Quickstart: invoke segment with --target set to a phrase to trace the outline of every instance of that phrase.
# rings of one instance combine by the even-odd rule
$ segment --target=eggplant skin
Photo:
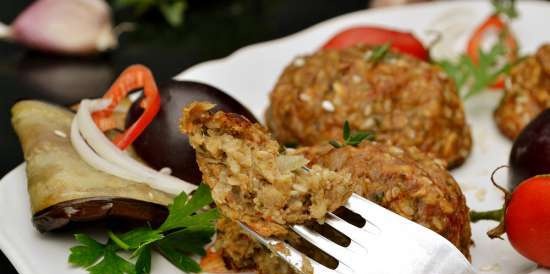
[[[45,232],[64,229],[69,229],[92,222],[99,221],[113,222],[115,226],[120,226],[120,221],[123,221],[123,227],[129,227],[148,226],[157,227],[165,220],[168,214],[168,209],[164,206],[152,203],[130,199],[107,197],[98,197],[96,198],[71,200],[54,205],[34,214],[32,219],[35,227],[41,232]]]
[[[30,100],[17,102],[12,108],[12,124],[19,138],[26,163],[29,196],[34,223],[38,230],[42,232],[61,228],[73,222],[96,221],[107,218],[134,219],[143,220],[146,216],[159,218],[153,214],[145,213],[140,216],[139,211],[150,212],[158,212],[153,207],[164,207],[172,201],[173,197],[168,194],[155,190],[144,184],[123,179],[95,169],[82,160],[71,144],[70,137],[70,125],[75,114],[64,108],[43,102]],[[98,200],[103,200],[104,209],[94,208]],[[132,200],[136,203],[119,204],[124,200]],[[59,214],[64,209],[65,213]]]

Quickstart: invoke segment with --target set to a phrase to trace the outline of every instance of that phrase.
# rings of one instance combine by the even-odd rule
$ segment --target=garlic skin
[[[37,0],[24,10],[15,20],[8,31],[8,38],[31,48],[43,51],[71,55],[86,55],[100,52],[117,47],[117,38],[113,30],[110,6],[103,0]]]

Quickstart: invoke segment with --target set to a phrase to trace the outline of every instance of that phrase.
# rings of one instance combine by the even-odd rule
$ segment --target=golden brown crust
[[[266,113],[267,124],[276,139],[282,143],[296,143],[300,145],[317,145],[332,139],[341,139],[341,129],[345,120],[349,121],[353,130],[372,130],[376,132],[378,141],[387,141],[400,146],[415,146],[444,160],[452,167],[460,165],[469,154],[471,146],[470,129],[466,123],[462,103],[458,95],[454,84],[437,66],[406,56],[392,54],[388,57],[375,63],[367,59],[372,49],[363,45],[340,50],[323,50],[312,55],[298,58],[284,70],[270,96],[271,105]]]
[[[271,138],[266,129],[257,124],[252,123],[242,116],[230,113],[218,112],[213,114],[208,111],[214,106],[206,103],[194,103],[185,108],[181,126],[182,131],[188,134],[191,145],[196,149],[197,161],[202,172],[204,182],[211,187],[214,200],[224,215],[233,220],[238,220],[247,224],[263,236],[287,234],[284,225],[300,223],[310,220],[323,220],[327,212],[334,210],[343,204],[351,194],[352,185],[350,174],[330,171],[317,165],[306,168],[307,160],[301,155],[288,155],[279,152],[280,148],[279,144]]]
[[[352,174],[352,179],[355,183],[355,192],[397,213],[429,228],[446,238],[456,246],[466,257],[470,258],[471,232],[468,211],[464,197],[458,185],[446,169],[443,162],[432,158],[413,147],[406,149],[378,143],[363,142],[358,148],[348,146],[336,149],[328,145],[301,148],[290,153],[304,155],[314,163],[320,164],[330,169],[348,172]],[[258,244],[242,243],[243,239],[249,239],[235,222],[224,222],[218,229],[217,247],[228,252],[223,252],[225,260],[236,269],[240,269],[254,265],[264,273],[275,274],[295,273],[278,258],[273,256],[269,251]],[[269,269],[276,269],[280,272],[270,272]]]
[[[249,237],[240,227],[237,223],[227,218],[221,218],[217,224],[217,235],[215,244],[215,248],[221,251],[221,255],[228,268],[236,271],[257,270],[259,274],[292,274],[297,273],[287,263],[274,254],[268,249]]]
[[[504,135],[511,139],[515,139],[525,126],[541,112],[545,109],[550,107],[550,44],[545,44],[539,48],[536,54],[527,58],[517,65],[513,67],[507,80],[504,96],[494,114],[495,119],[499,128]]]
[[[231,269],[240,271],[254,269],[256,268],[255,256],[261,252],[269,252],[262,245],[255,241],[247,235],[237,223],[223,216],[217,223],[216,227],[217,229],[215,246],[216,250],[221,251],[221,255],[228,268]]]
[[[465,256],[469,258],[469,248],[471,244],[471,235],[469,217],[469,210],[466,205],[464,197],[459,186],[440,161],[435,160],[413,147],[404,149],[399,147],[370,142],[365,142],[359,147],[346,146],[338,149],[329,149],[324,153],[322,148],[312,148],[316,152],[305,154],[311,157],[312,164],[318,164],[335,171],[350,172],[356,187],[354,192],[363,196],[398,214],[435,231],[457,246]],[[305,147],[302,152],[309,149]]]

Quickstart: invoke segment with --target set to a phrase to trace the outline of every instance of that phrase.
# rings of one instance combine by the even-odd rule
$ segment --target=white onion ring
[[[115,165],[114,165],[100,157],[90,148],[86,142],[82,137],[79,132],[77,120],[73,119],[71,126],[70,136],[72,144],[74,148],[83,160],[91,166],[97,169],[108,173],[115,176],[130,180],[136,181],[140,181],[140,179],[132,174],[121,168]]]
[[[177,195],[184,191],[189,194],[191,191],[195,190],[197,186],[172,176],[160,172],[148,167],[132,158],[126,154],[113,144],[98,128],[91,117],[91,113],[103,109],[107,105],[105,100],[88,100],[86,99],[81,101],[78,112],[73,120],[71,131],[71,141],[76,150],[85,162],[97,169],[115,176],[146,184],[153,188],[170,194]]]

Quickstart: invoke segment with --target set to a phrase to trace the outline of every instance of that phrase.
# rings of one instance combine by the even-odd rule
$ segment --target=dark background
[[[130,64],[141,63],[150,67],[154,73],[158,82],[164,81],[193,65],[208,60],[224,57],[243,46],[288,35],[335,16],[353,11],[367,8],[369,0],[188,0],[189,7],[183,26],[173,29],[155,12],[150,12],[140,19],[136,31],[124,34],[120,37],[120,47],[108,54],[92,58],[71,58],[45,55],[26,50],[17,45],[0,41],[0,178],[23,161],[17,138],[11,127],[10,120],[10,107],[18,100],[26,98],[42,99],[62,104],[71,104],[84,97],[96,97],[101,96],[116,76]],[[16,16],[31,0],[1,0],[0,5],[0,22],[10,23]],[[0,251],[0,274],[17,273]],[[115,14],[116,23],[135,19],[129,11],[120,11]]]

